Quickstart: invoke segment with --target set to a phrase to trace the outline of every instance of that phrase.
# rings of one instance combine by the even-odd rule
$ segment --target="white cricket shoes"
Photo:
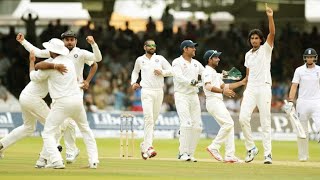
[[[57,161],[46,165],[45,168],[62,169],[66,168],[65,167],[65,166],[62,161]]]
[[[259,152],[258,148],[256,147],[252,148],[251,150],[247,151],[247,155],[245,159],[245,162],[248,163],[254,160],[254,158]]]
[[[218,161],[223,161],[223,159],[221,155],[220,154],[219,150],[217,149],[215,149],[210,146],[209,145],[206,149],[211,155],[213,157]]]
[[[156,156],[157,154],[157,153],[154,149],[153,147],[149,147],[146,153],[147,153],[148,157],[151,158]]]
[[[198,162],[198,161],[195,157],[191,156],[190,157],[190,161],[193,162]]]
[[[75,154],[68,154],[67,152],[66,156],[66,160],[67,164],[70,164],[75,162],[77,157],[78,157],[78,156],[80,152],[80,150],[78,149],[73,153]]]
[[[266,156],[265,157],[264,164],[272,164],[272,155],[270,154]]]
[[[190,156],[186,153],[182,153],[184,154],[179,154],[178,159],[182,161],[190,161],[191,160]]]
[[[36,161],[35,168],[45,168],[45,167],[47,164],[47,160],[41,157],[38,157],[40,158]]]
[[[153,147],[152,146],[147,149],[149,150],[145,151],[144,151],[143,147],[143,143],[141,143],[140,146],[141,151],[141,155],[144,160],[148,160],[146,159],[154,157],[158,154],[157,153]]]
[[[97,169],[98,165],[98,163],[89,163],[89,168],[92,169]]]
[[[227,163],[243,163],[244,161],[235,156],[227,156],[224,158],[224,162]]]
[[[307,162],[308,160],[308,158],[299,158],[299,161],[302,162]]]

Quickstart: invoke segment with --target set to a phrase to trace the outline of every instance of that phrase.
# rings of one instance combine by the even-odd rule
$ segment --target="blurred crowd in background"
[[[96,74],[84,96],[84,100],[87,110],[92,112],[103,111],[119,111],[130,110],[141,111],[140,90],[134,92],[130,86],[130,77],[136,58],[144,53],[143,44],[146,39],[154,39],[157,45],[156,53],[164,56],[170,63],[177,57],[181,55],[179,48],[181,42],[186,39],[190,39],[199,44],[195,58],[205,65],[202,59],[204,52],[209,49],[215,49],[222,51],[221,60],[216,71],[228,70],[234,67],[238,68],[245,77],[244,54],[250,49],[247,43],[247,37],[250,30],[249,25],[244,23],[238,26],[231,24],[229,30],[223,31],[217,30],[216,25],[211,19],[188,22],[176,32],[172,31],[173,18],[169,15],[162,18],[164,28],[162,32],[156,31],[156,24],[150,16],[145,31],[136,33],[130,29],[130,23],[126,22],[126,29],[117,29],[107,23],[101,26],[97,25],[93,26],[91,21],[85,26],[81,27],[77,33],[77,47],[91,51],[91,47],[85,40],[86,36],[92,35],[99,46],[103,57]],[[276,38],[273,53],[271,70],[273,79],[272,92],[273,96],[272,107],[272,112],[281,112],[281,107],[291,85],[291,81],[295,68],[303,64],[302,55],[305,48],[312,47],[319,51],[320,43],[320,37],[317,27],[313,28],[311,32],[304,32],[288,24],[280,28],[276,27]],[[16,40],[17,33],[14,26],[10,26],[8,34],[0,34],[0,111],[19,111],[19,105],[18,100],[20,93],[29,81],[28,53]],[[49,23],[39,36],[35,35],[35,27],[26,22],[26,39],[38,47],[43,48],[42,43],[54,37],[59,38],[62,33],[70,28],[59,21]],[[165,93],[162,112],[175,111],[173,84],[172,78],[165,78]],[[225,98],[226,105],[231,112],[239,112],[243,89],[237,89],[238,95],[233,99]],[[200,89],[199,97],[202,103],[202,110],[206,112],[205,103],[205,96]],[[266,37],[268,30],[266,21],[262,23],[257,27],[264,32]],[[84,75],[88,73],[90,67],[86,67]],[[51,98],[46,98],[49,104]]]

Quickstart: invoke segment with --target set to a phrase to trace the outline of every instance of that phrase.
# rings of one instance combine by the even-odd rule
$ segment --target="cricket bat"
[[[307,137],[306,134],[306,133],[303,128],[298,117],[297,113],[295,109],[295,107],[292,107],[291,111],[286,114],[288,115],[293,128],[295,128],[298,137],[304,139]],[[288,103],[286,99],[285,101],[284,101],[286,105]]]

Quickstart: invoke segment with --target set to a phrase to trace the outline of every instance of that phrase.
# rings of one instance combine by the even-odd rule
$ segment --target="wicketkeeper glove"
[[[192,79],[190,83],[191,86],[196,86],[198,83],[198,81],[194,79]]]

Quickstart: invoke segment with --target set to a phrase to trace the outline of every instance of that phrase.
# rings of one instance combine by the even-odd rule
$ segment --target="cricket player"
[[[243,99],[241,104],[239,121],[241,126],[244,138],[247,155],[244,162],[251,162],[258,153],[259,152],[253,140],[250,123],[252,114],[257,105],[259,110],[261,127],[262,129],[262,138],[264,150],[264,164],[272,164],[271,130],[271,100],[272,96],[271,91],[271,57],[274,44],[275,30],[275,26],[273,18],[273,11],[266,3],[266,13],[268,17],[269,27],[269,33],[266,42],[260,29],[254,29],[249,32],[248,41],[251,47],[251,49],[245,54],[245,61],[247,85],[243,95]]]
[[[179,154],[178,158],[182,161],[188,161],[197,162],[197,159],[195,159],[194,155],[202,130],[201,111],[199,98],[197,93],[199,92],[197,85],[198,81],[198,76],[202,76],[201,75],[204,69],[203,65],[200,62],[192,58],[195,56],[196,48],[197,44],[190,40],[184,40],[180,45],[181,56],[177,58],[172,62],[172,66],[174,75],[173,77],[174,89],[175,102],[177,111],[180,121]]]
[[[309,137],[308,122],[312,118],[316,126],[318,133],[320,130],[320,111],[319,113],[320,105],[320,66],[316,65],[317,60],[318,56],[316,51],[312,48],[307,48],[304,52],[303,56],[304,64],[296,69],[293,77],[288,99],[289,103],[283,108],[287,111],[290,112],[293,106],[293,103],[295,99],[296,93],[298,90],[298,97],[296,103],[296,110],[300,121],[303,128],[306,133],[307,137],[306,139],[298,138],[297,142],[298,146],[298,159],[301,161],[307,161],[309,158],[309,150],[308,145]]]
[[[22,91],[19,97],[19,101],[21,109],[22,117],[23,121],[23,125],[20,126],[11,131],[10,133],[0,140],[0,158],[3,158],[3,154],[4,150],[8,148],[15,143],[20,140],[28,136],[32,135],[36,128],[37,119],[43,126],[50,110],[48,106],[43,99],[48,93],[48,88],[47,81],[43,81],[39,82],[30,81],[27,85]],[[61,73],[65,73],[66,69],[64,65],[60,64],[56,64],[55,69]],[[59,134],[56,135],[56,141],[58,139]],[[51,61],[51,58],[45,61]]]
[[[97,70],[98,66],[96,62],[100,62],[102,60],[102,56],[98,46],[95,42],[92,36],[87,36],[87,41],[92,47],[93,53],[86,50],[80,49],[76,46],[77,41],[77,37],[74,32],[69,30],[62,34],[61,37],[65,45],[69,50],[68,58],[72,59],[75,65],[77,75],[77,79],[80,87],[85,90],[88,89],[90,82],[94,75]],[[76,147],[75,140],[76,142],[75,127],[75,122],[68,117],[61,127],[61,130],[64,135],[64,137],[66,148],[66,159],[67,163],[73,163],[76,159],[79,154],[80,150]],[[27,41],[22,33],[18,33],[16,40],[24,46],[26,50],[30,52],[32,49],[35,53],[36,57],[44,58],[48,58],[51,56],[47,50],[41,50],[35,47]],[[45,62],[41,62],[36,64],[36,69],[53,69],[55,64],[51,63]],[[83,74],[84,64],[91,66],[89,74],[85,81],[83,78]],[[84,90],[81,90],[82,95]]]
[[[207,150],[216,160],[231,163],[239,163],[244,162],[235,156],[234,128],[234,122],[223,101],[223,95],[224,95],[230,98],[234,97],[237,94],[232,90],[245,84],[245,79],[239,82],[229,84],[225,84],[222,80],[222,75],[215,70],[218,65],[220,61],[219,55],[220,57],[221,53],[216,50],[208,50],[204,55],[204,60],[207,64],[202,74],[202,80],[204,88],[204,92],[206,96],[206,107],[208,111],[214,118],[221,127],[217,135],[210,145],[207,148]],[[219,151],[220,148],[223,143],[225,143],[225,158],[223,159]]]
[[[89,159],[89,168],[97,168],[98,162],[99,164],[97,147],[95,139],[88,123],[86,113],[83,104],[83,95],[80,90],[77,78],[78,78],[73,61],[67,57],[69,50],[65,47],[64,42],[57,38],[53,38],[48,42],[43,43],[43,45],[50,53],[50,55],[54,64],[63,64],[67,69],[67,73],[61,74],[54,70],[42,70],[34,71],[34,56],[30,58],[30,80],[37,82],[47,80],[49,93],[53,101],[51,109],[47,118],[45,124],[42,136],[44,143],[44,147],[39,156],[47,157],[51,164],[46,165],[46,168],[50,168],[61,169],[65,168],[61,155],[55,145],[55,141],[54,137],[56,133],[60,131],[60,127],[64,121],[69,117],[75,120],[81,132],[86,145]]]
[[[131,76],[131,81],[132,89],[136,90],[141,87],[141,97],[144,119],[144,141],[140,144],[141,150],[141,154],[143,159],[151,158],[157,155],[157,153],[153,147],[153,141],[154,125],[158,118],[163,100],[164,92],[163,94],[164,81],[164,77],[172,76],[172,68],[170,64],[163,56],[155,54],[156,48],[155,41],[150,39],[145,41],[144,46],[145,54],[137,58]],[[141,72],[141,80],[140,84],[137,83],[140,70]]]

